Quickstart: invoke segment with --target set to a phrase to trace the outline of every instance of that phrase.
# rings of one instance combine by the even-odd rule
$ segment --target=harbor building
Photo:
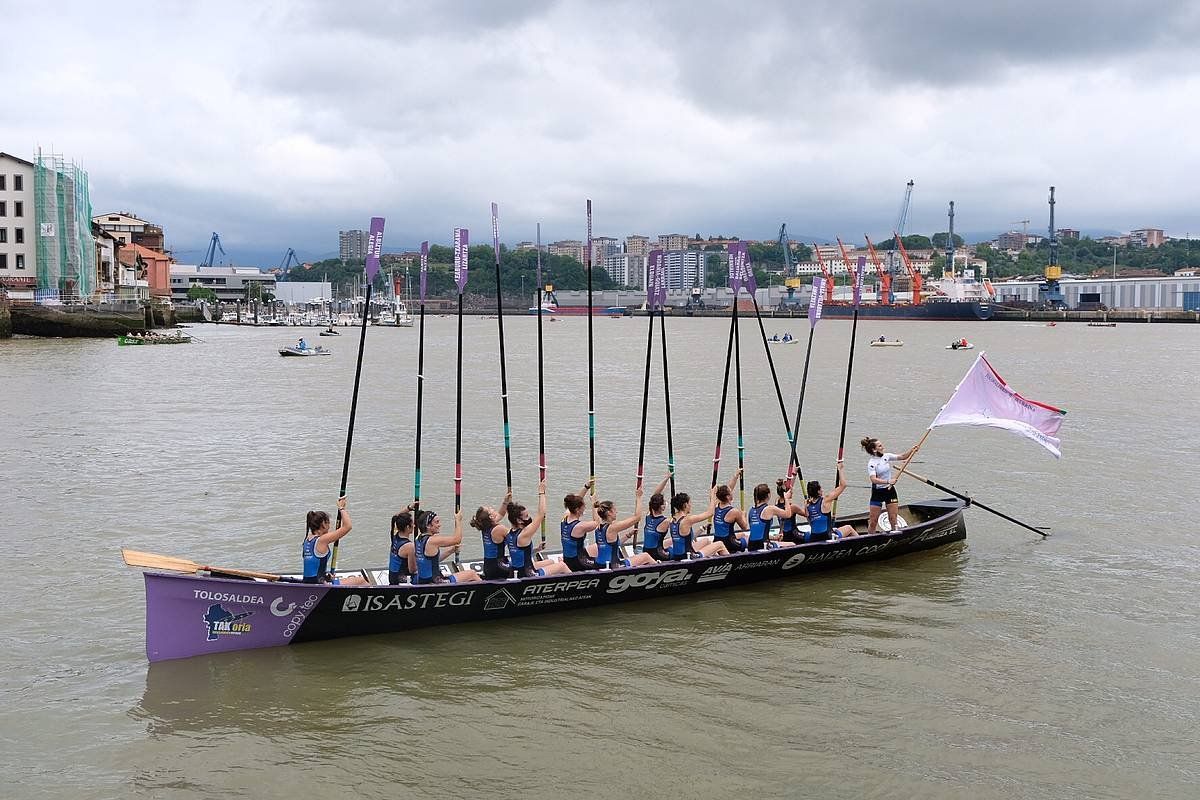
[[[265,273],[254,267],[206,267],[174,264],[170,268],[170,289],[172,300],[187,300],[188,289],[193,285],[199,285],[211,289],[221,302],[245,301],[256,294],[261,298],[267,293],[276,294],[276,280],[274,275]],[[255,292],[251,292],[251,287],[256,285],[260,288]]]
[[[33,300],[36,283],[36,234],[33,196],[36,164],[4,152],[0,152],[0,286],[15,300]]]
[[[1200,310],[1200,277],[1193,276],[1164,276],[1158,277],[1100,278],[1064,278],[1060,283],[1068,309],[1095,310],[1100,306],[1110,309],[1132,310],[1137,309],[1163,309]],[[998,304],[1013,303],[1037,303],[1040,280],[994,282]]]
[[[369,237],[369,232],[361,230],[341,230],[339,234],[339,257],[343,262],[353,260],[365,260],[367,252]]]

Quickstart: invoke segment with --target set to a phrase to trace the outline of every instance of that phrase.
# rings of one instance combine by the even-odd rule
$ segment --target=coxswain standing
[[[337,506],[340,516],[340,525],[336,530],[330,531],[330,517],[325,511],[308,511],[306,522],[306,535],[302,542],[303,583],[331,583],[335,585],[361,585],[367,583],[366,579],[358,575],[336,578],[329,569],[330,547],[348,534],[352,528],[352,522],[346,506],[346,498],[342,497],[337,500]]]
[[[897,530],[898,497],[894,487],[892,473],[892,464],[898,461],[907,461],[915,454],[917,447],[913,447],[899,455],[885,452],[883,442],[876,437],[864,437],[860,442],[865,452],[870,455],[867,470],[872,488],[871,492],[868,534],[877,533],[879,518],[885,507],[891,530]]]

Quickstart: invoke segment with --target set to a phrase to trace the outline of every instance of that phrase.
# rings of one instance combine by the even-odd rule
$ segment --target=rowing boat
[[[464,622],[484,622],[560,610],[570,610],[739,585],[773,578],[796,577],[825,569],[888,558],[935,548],[966,538],[965,503],[955,498],[907,504],[900,510],[910,524],[894,532],[859,536],[840,541],[790,545],[761,551],[636,567],[530,578],[433,585],[377,585],[387,580],[387,571],[377,569],[340,573],[366,575],[372,586],[342,586],[307,584],[270,574],[236,571],[263,577],[244,579],[217,577],[219,569],[206,567],[208,576],[146,571],[146,653],[151,662],[240,650],[302,643],[357,635],[395,633],[416,628]],[[865,531],[865,514],[837,520]]]
[[[321,347],[300,349],[296,347],[286,347],[279,350],[280,356],[289,357],[298,357],[325,356],[332,355],[332,351]]]
[[[903,346],[905,342],[898,340],[883,340],[885,341],[875,340],[869,343],[871,347],[896,347]]]
[[[139,335],[125,334],[117,337],[118,346],[158,345],[190,343],[192,340],[190,336],[184,335],[168,335],[154,334],[138,336]]]

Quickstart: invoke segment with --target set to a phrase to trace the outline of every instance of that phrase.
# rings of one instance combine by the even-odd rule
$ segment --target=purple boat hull
[[[898,532],[856,537],[838,542],[819,542],[719,557],[662,563],[651,566],[575,573],[568,575],[455,584],[341,587],[326,585],[257,581],[152,572],[145,573],[147,657],[156,661],[359,635],[389,633],[436,625],[500,619],[692,592],[808,573],[940,547],[966,538],[963,501],[940,500],[909,504],[903,507],[912,523]],[[863,527],[861,515],[838,520]]]

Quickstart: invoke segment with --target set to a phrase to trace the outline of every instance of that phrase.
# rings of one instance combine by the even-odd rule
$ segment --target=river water
[[[861,323],[849,426],[845,510],[866,508],[865,455],[852,443],[871,433],[897,451],[916,441],[976,355],[943,348],[952,337],[969,335],[1017,390],[1067,409],[1061,462],[1027,441],[994,430],[938,429],[914,469],[1054,532],[1047,541],[975,509],[968,514],[969,540],[931,553],[734,590],[501,623],[444,628],[147,665],[141,574],[120,563],[121,546],[239,567],[296,570],[306,509],[332,509],[340,477],[357,335],[316,340],[336,351],[332,358],[282,359],[275,353],[300,331],[197,327],[203,342],[185,346],[119,348],[111,341],[23,340],[0,342],[0,461],[11,531],[0,616],[4,639],[0,763],[10,798],[304,797],[349,792],[361,797],[672,797],[1189,798],[1200,796],[1200,603],[1195,480],[1179,467],[1196,454],[1194,414],[1200,397],[1200,330],[1195,326],[894,323]],[[411,494],[417,330],[372,328],[368,337],[350,478],[354,530],[342,545],[342,566],[382,564],[389,517]],[[638,440],[646,320],[596,319],[599,494],[630,510]],[[670,320],[671,386],[680,487],[696,493],[708,486],[727,327],[723,319]],[[585,319],[546,324],[550,498],[580,486],[587,471]],[[466,320],[465,505],[498,502],[504,480],[494,319]],[[452,504],[455,320],[428,319],[424,463],[426,503],[448,511]],[[824,321],[817,332],[799,453],[807,472],[829,480],[836,450],[850,322]],[[751,481],[773,480],[787,463],[780,414],[753,321],[742,327],[747,470]],[[506,321],[517,498],[536,499],[536,320]],[[773,348],[790,410],[799,388],[804,343]],[[659,472],[666,459],[658,352],[647,458]],[[805,321],[779,321],[766,330],[806,336]],[[880,334],[905,338],[903,348],[866,348]],[[723,474],[735,456],[732,402]],[[937,495],[906,480],[901,498]]]

